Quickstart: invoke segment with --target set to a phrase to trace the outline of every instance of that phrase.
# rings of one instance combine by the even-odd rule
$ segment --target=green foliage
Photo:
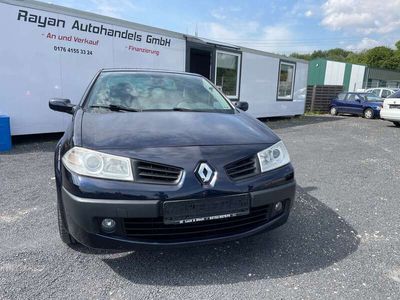
[[[400,41],[396,41],[395,45],[397,49],[394,50],[390,48],[382,46],[373,48],[359,52],[354,52],[338,48],[323,51],[319,50],[313,52],[309,54],[304,54],[294,53],[290,55],[292,57],[307,60],[312,60],[316,58],[323,58],[336,61],[347,62],[357,64],[364,64],[370,67],[382,68],[387,69],[400,71]]]
[[[395,45],[398,51],[399,49],[400,51],[400,41],[397,41],[395,44]]]

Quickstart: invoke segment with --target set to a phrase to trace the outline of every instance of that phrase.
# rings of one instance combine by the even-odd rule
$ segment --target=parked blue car
[[[331,101],[330,111],[331,115],[346,114],[360,115],[368,119],[379,118],[380,116],[380,111],[383,105],[383,101],[384,100],[372,93],[343,92],[339,94],[336,98]]]

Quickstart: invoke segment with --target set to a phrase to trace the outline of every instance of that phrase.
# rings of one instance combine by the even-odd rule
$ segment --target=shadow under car
[[[196,247],[165,249],[141,249],[114,257],[103,258],[104,262],[119,275],[134,283],[167,286],[205,285],[212,284],[227,284],[262,279],[286,277],[309,272],[325,268],[345,258],[357,250],[359,243],[356,231],[342,218],[334,211],[306,192],[315,189],[297,187],[297,198],[287,224],[270,232],[234,242]],[[99,255],[107,252],[100,251]]]

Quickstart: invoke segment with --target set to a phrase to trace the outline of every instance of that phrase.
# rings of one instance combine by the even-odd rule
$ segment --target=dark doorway
[[[210,51],[191,48],[190,51],[190,65],[189,72],[199,74],[211,80],[211,53]]]

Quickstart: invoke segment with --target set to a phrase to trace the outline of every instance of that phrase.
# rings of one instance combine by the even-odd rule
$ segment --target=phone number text
[[[54,51],[68,53],[76,54],[87,55],[93,55],[93,51],[91,50],[82,49],[78,48],[74,48],[59,46],[55,46],[53,47]]]

